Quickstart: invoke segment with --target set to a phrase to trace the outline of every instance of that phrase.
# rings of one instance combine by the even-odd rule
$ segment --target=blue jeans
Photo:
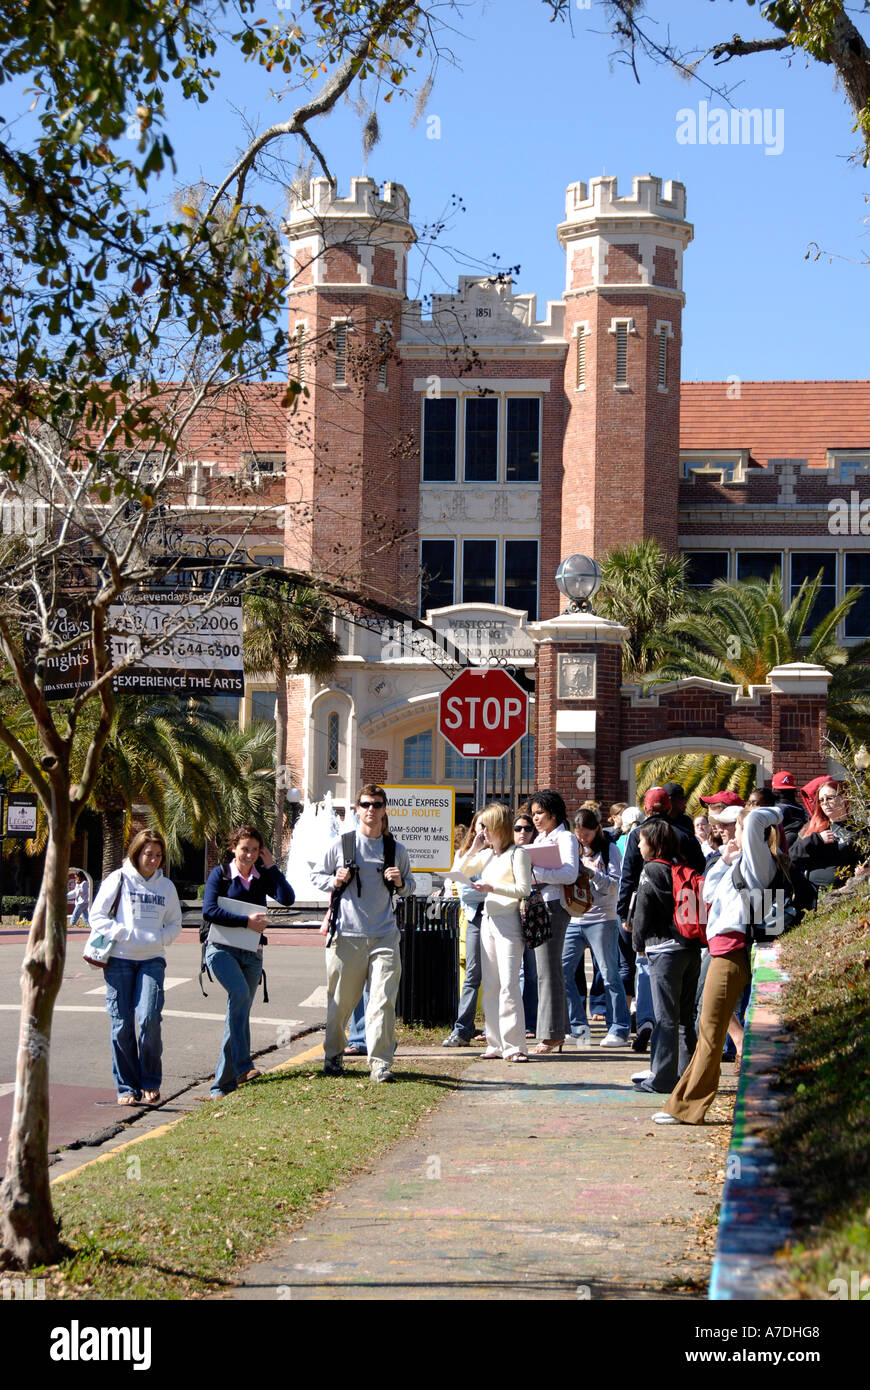
[[[239,1077],[253,1069],[250,1035],[250,1011],[262,974],[262,954],[223,945],[209,944],[206,949],[205,962],[212,976],[229,994],[223,1039],[211,1091],[211,1096],[220,1096],[236,1089]]]
[[[637,1030],[648,1025],[650,1029],[654,1026],[655,1020],[647,961],[646,957],[636,955],[631,944],[631,933],[620,928],[619,935],[620,965],[619,970],[626,996],[634,998]]]
[[[111,1026],[112,1072],[118,1095],[132,1095],[139,1099],[143,1090],[159,1090],[162,1078],[161,1015],[164,999],[165,958],[159,957],[138,961],[110,956],[105,970],[106,1004]]]
[[[453,1031],[467,1041],[472,1039],[476,1031],[475,1023],[478,995],[482,979],[481,958],[481,928],[483,904],[480,904],[477,910],[466,911],[465,970],[462,990],[459,1001],[457,1016]]]
[[[605,991],[609,1031],[626,1041],[630,1035],[630,1016],[619,969],[618,923],[614,920],[587,924],[585,917],[572,917],[567,928],[562,961],[572,1034],[577,1036],[581,1029],[588,1025],[585,997],[580,994],[575,978],[575,973],[588,945],[600,967]]]
[[[348,1035],[348,1046],[362,1049],[363,1053],[367,1051],[365,1027],[365,1016],[368,1005],[369,992],[367,985],[352,1015]]]

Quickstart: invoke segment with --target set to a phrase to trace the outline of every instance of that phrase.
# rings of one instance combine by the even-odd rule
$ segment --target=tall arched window
[[[328,716],[327,737],[327,775],[337,775],[339,771],[339,715],[334,712]]]

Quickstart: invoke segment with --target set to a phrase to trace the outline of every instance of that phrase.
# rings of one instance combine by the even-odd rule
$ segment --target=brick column
[[[595,799],[605,804],[617,798],[619,790],[619,762],[621,747],[621,644],[628,630],[589,613],[569,613],[540,623],[528,624],[527,630],[536,644],[536,696],[535,713],[536,787],[554,789],[563,796],[570,816],[584,800]]]
[[[808,663],[797,662],[773,668],[767,678],[772,691],[771,708],[771,744],[774,771],[785,770],[792,772],[799,786],[826,772],[828,758],[826,708],[828,687],[833,675],[825,668]]]

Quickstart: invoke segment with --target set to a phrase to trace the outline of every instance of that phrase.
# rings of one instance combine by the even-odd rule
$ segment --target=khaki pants
[[[720,1080],[722,1052],[729,1022],[742,992],[751,979],[748,951],[744,948],[723,956],[711,956],[703,993],[697,1045],[691,1061],[665,1105],[665,1111],[683,1123],[700,1124],[715,1097]]]
[[[396,929],[383,936],[337,936],[333,945],[326,950],[328,999],[326,1032],[324,1049],[327,1062],[340,1059],[347,1042],[347,1025],[366,984],[370,992],[365,1021],[367,1050],[371,1072],[374,1076],[391,1067],[395,1050],[395,1007],[401,975],[399,933]]]

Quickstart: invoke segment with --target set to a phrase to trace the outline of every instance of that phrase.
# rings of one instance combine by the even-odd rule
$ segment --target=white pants
[[[375,1075],[391,1066],[395,1050],[395,1007],[401,975],[399,933],[397,929],[383,936],[370,937],[338,935],[326,952],[328,998],[326,1033],[324,1047],[326,1060],[340,1059],[347,1042],[347,1025],[366,984],[370,992],[365,1021],[367,1050],[371,1072]]]
[[[524,947],[518,909],[512,913],[500,913],[495,921],[484,911],[481,928],[482,991],[487,1046],[502,1052],[504,1058],[526,1050],[523,1003],[519,980]]]

